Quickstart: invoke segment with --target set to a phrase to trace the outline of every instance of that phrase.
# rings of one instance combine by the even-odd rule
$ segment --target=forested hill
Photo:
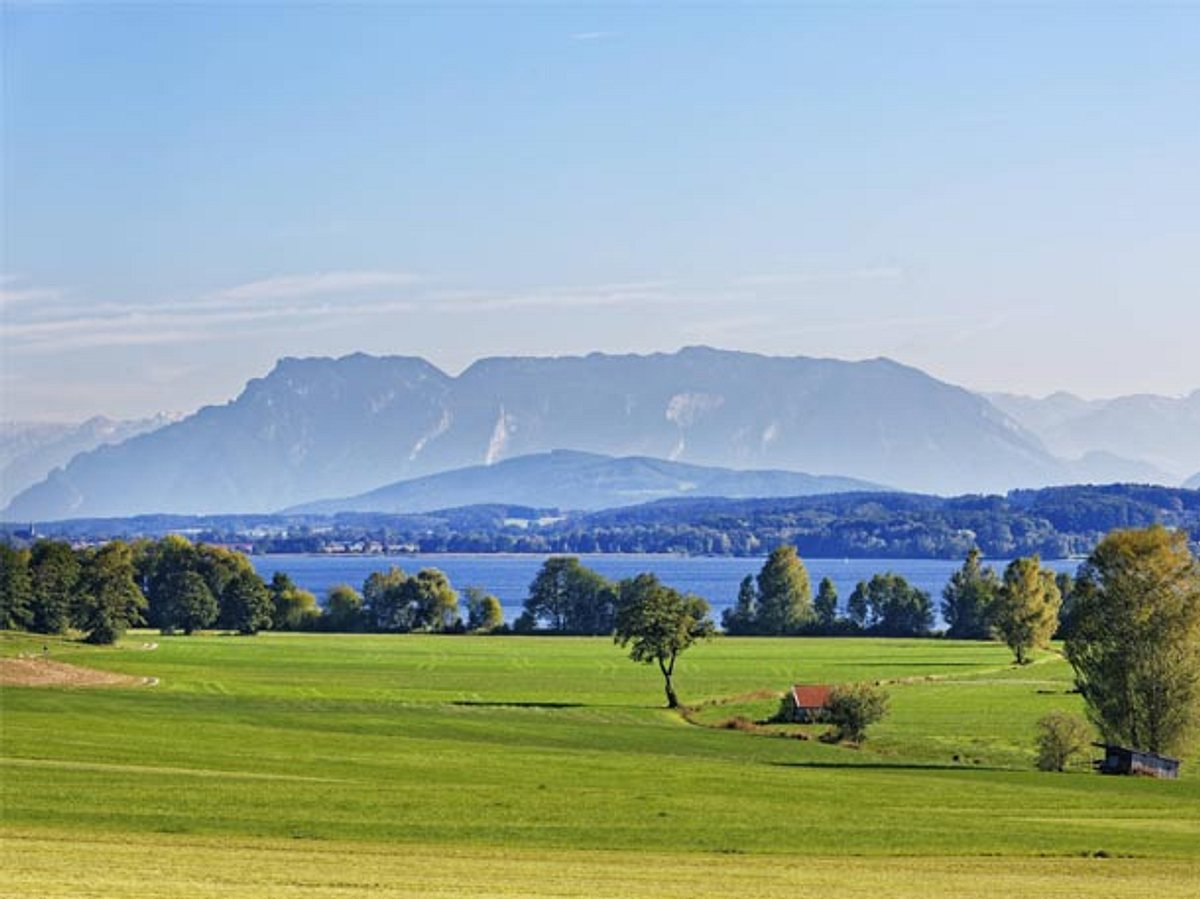
[[[668,500],[635,507],[603,511],[563,525],[576,541],[619,539],[622,545],[639,540],[650,550],[728,553],[759,552],[781,542],[795,543],[808,556],[893,557],[959,557],[975,544],[992,557],[1038,552],[1048,559],[1086,553],[1110,529],[1158,524],[1187,529],[1193,541],[1200,540],[1200,491],[1152,486],[1112,485],[1061,487],[1010,492],[1007,496],[968,495],[950,498],[899,493],[855,493],[797,498],[740,500],[706,499]]]
[[[1149,486],[1116,485],[1063,487],[1009,492],[1008,496],[963,496],[948,498],[916,494],[860,492],[776,499],[676,499],[592,513],[564,514],[556,510],[496,505],[475,506],[413,515],[354,513],[331,516],[149,516],[132,519],[79,520],[47,526],[46,534],[77,539],[150,536],[181,530],[200,540],[249,544],[257,552],[379,551],[386,548],[428,552],[531,552],[535,553],[652,552],[731,555],[759,555],[781,543],[793,543],[808,557],[960,558],[975,544],[993,559],[1039,552],[1046,559],[1085,554],[1111,529],[1159,524],[1187,529],[1194,546],[1200,543],[1200,491]]]

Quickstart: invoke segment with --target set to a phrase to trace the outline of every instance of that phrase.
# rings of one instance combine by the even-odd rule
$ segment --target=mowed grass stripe
[[[1123,859],[1024,859],[1019,866],[1004,858],[939,858],[779,857],[766,862],[759,857],[722,854],[677,854],[549,850],[527,847],[490,848],[410,844],[399,848],[391,844],[253,840],[237,842],[166,836],[128,840],[84,838],[42,830],[6,832],[2,846],[3,879],[11,894],[50,897],[104,896],[119,899],[154,896],[158,899],[234,899],[263,896],[338,899],[342,897],[519,896],[622,898],[635,895],[661,897],[838,895],[853,899],[1000,896],[1076,897],[1090,895],[1129,899],[1192,899],[1199,872],[1194,862]]]

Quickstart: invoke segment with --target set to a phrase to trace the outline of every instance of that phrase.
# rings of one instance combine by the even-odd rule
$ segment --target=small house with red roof
[[[829,685],[809,685],[799,684],[791,687],[784,697],[780,716],[783,720],[796,723],[815,723],[823,720],[828,705],[831,689]]]

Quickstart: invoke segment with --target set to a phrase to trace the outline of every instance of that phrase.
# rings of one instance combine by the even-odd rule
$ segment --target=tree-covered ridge
[[[773,499],[691,498],[579,514],[515,505],[485,505],[413,515],[347,513],[335,516],[145,516],[128,519],[91,519],[56,523],[42,528],[47,535],[77,540],[152,537],[188,528],[202,541],[240,544],[256,552],[376,551],[465,552],[520,552],[552,554],[661,552],[719,555],[761,555],[782,544],[795,545],[804,557],[963,559],[973,546],[992,559],[1037,554],[1046,559],[1086,555],[1111,529],[1161,525],[1185,531],[1194,545],[1200,542],[1200,491],[1140,485],[1076,486],[1016,491],[1005,496],[970,495],[947,498],[921,494],[853,493]],[[27,523],[7,526],[8,540],[18,543]]]

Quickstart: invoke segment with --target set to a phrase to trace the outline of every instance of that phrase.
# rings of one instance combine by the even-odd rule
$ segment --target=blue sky
[[[422,355],[453,372],[482,355],[657,351],[698,343],[770,353],[860,358],[887,355],[971,388],[1100,396],[1141,391],[1179,394],[1200,386],[1200,5],[1134,5],[682,7],[314,5],[213,3],[197,6],[3,5],[2,417],[74,420],[98,412],[125,417],[225,401],[282,355],[336,355],[354,351]]]

